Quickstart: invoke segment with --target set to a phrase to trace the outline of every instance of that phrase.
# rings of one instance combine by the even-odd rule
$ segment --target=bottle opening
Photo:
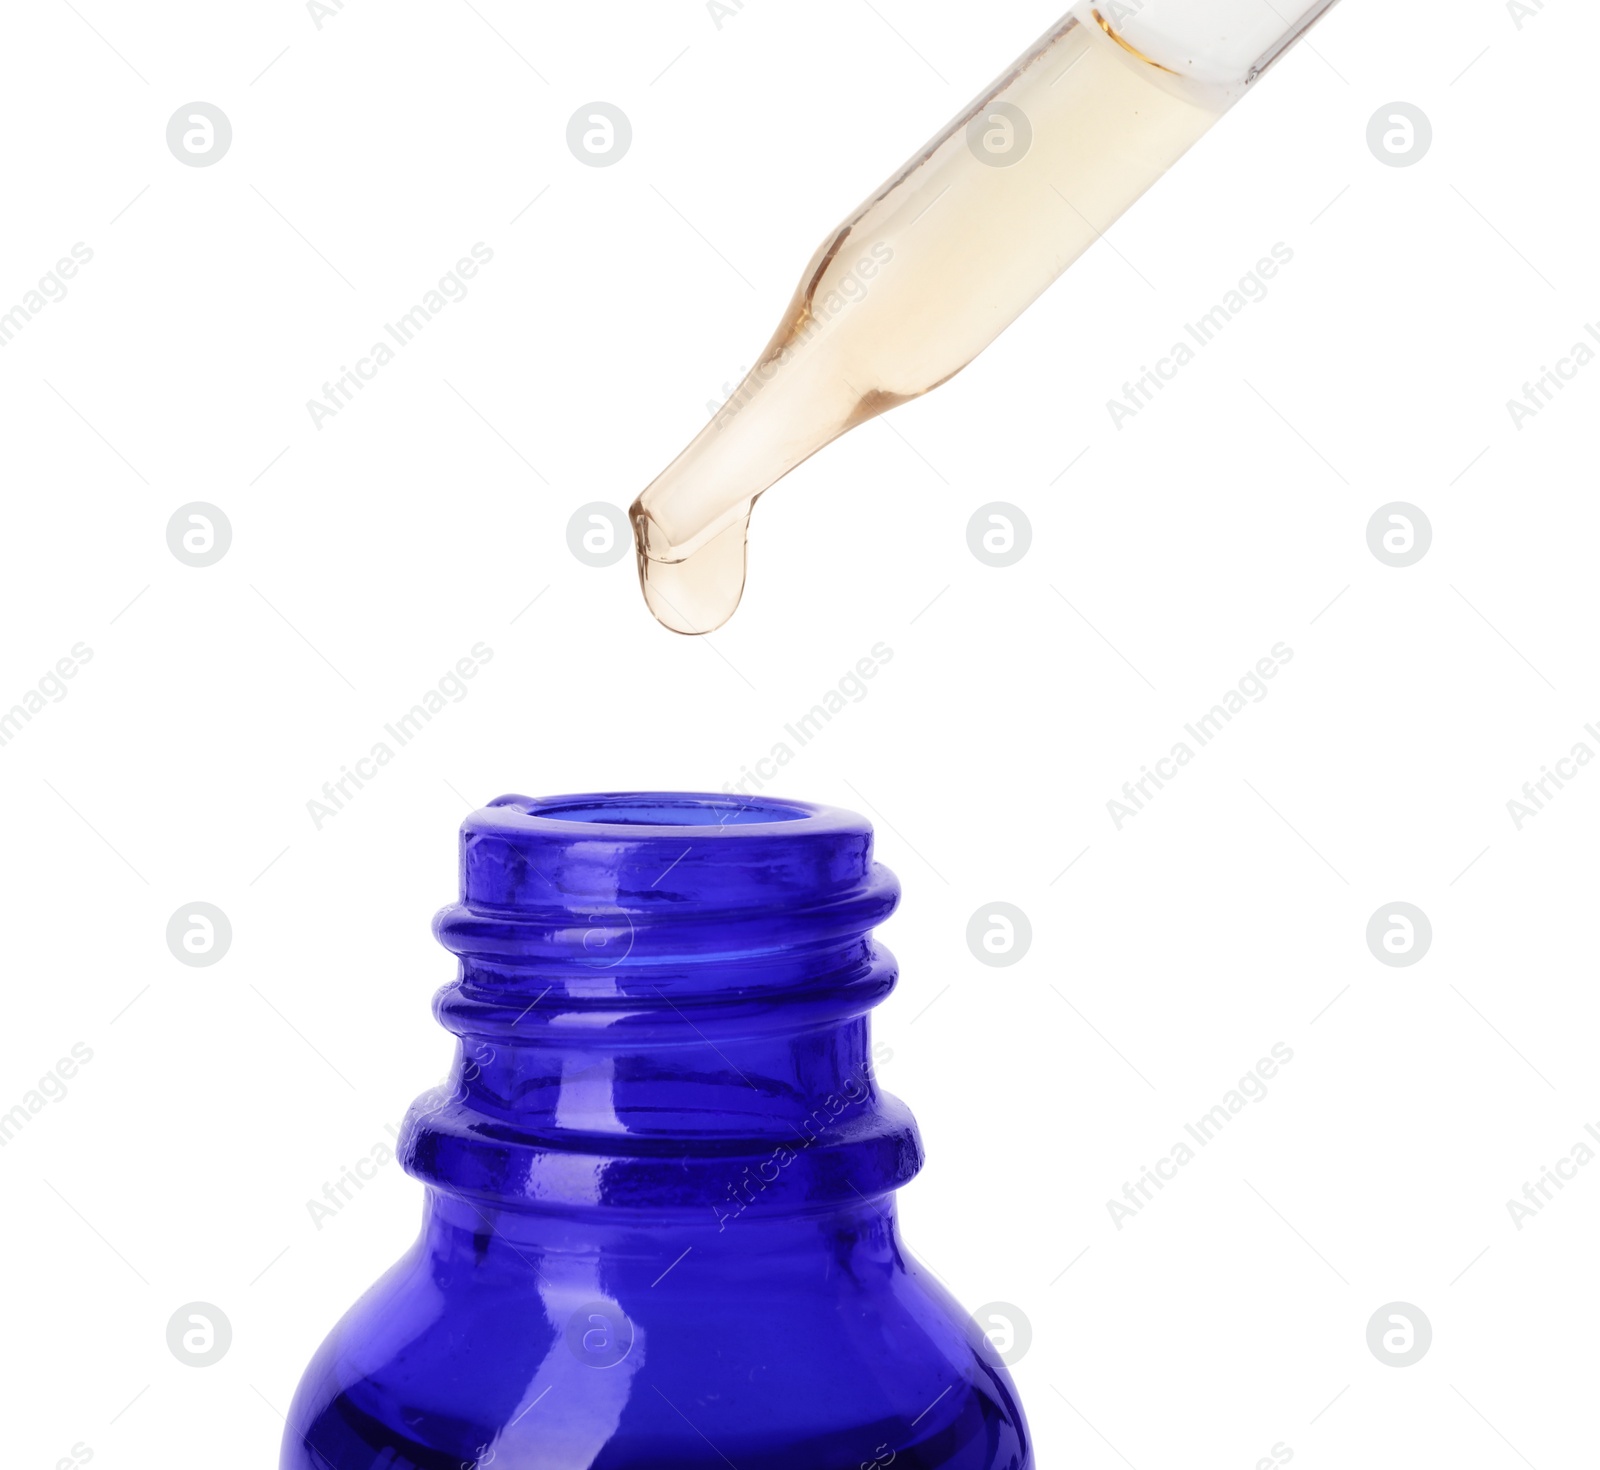
[[[493,804],[514,806],[529,817],[599,826],[690,828],[695,829],[755,826],[804,820],[816,816],[818,809],[800,804],[743,797],[705,794],[624,793],[541,799],[507,798]]]

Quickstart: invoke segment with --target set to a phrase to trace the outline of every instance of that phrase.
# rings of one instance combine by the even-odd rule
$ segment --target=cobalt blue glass
[[[899,1242],[894,1191],[914,1177],[924,1158],[913,1118],[875,1083],[868,1013],[895,985],[896,962],[870,935],[898,903],[898,881],[874,860],[871,825],[853,813],[809,804],[702,795],[626,794],[537,799],[505,797],[467,819],[461,832],[461,901],[437,915],[434,933],[460,960],[459,977],[436,997],[435,1015],[460,1041],[449,1081],[413,1105],[398,1143],[403,1167],[427,1187],[420,1241],[344,1318],[313,1359],[292,1405],[282,1470],[878,1470],[1032,1470],[1031,1440],[1013,1382],[981,1330]]]

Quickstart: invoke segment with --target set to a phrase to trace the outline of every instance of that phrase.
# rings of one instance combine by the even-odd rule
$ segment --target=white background
[[[1517,831],[1505,804],[1600,719],[1593,647],[1597,364],[1519,432],[1504,405],[1598,317],[1592,71],[1600,20],[1578,0],[1553,0],[1519,28],[1497,0],[1342,6],[1011,331],[957,381],[819,455],[757,508],[745,605],[713,639],[675,639],[647,619],[629,561],[594,571],[567,551],[566,521],[586,501],[630,502],[760,349],[820,237],[1056,17],[1051,0],[978,7],[904,0],[751,0],[719,29],[696,0],[348,2],[318,30],[302,5],[49,1],[8,18],[1,310],[81,240],[94,260],[1,351],[0,706],[10,707],[80,640],[94,658],[0,753],[10,1002],[0,1041],[0,1112],[81,1042],[94,1059],[3,1148],[8,1468],[49,1467],[80,1443],[103,1465],[275,1464],[281,1410],[326,1328],[415,1236],[421,1191],[392,1164],[319,1231],[306,1202],[378,1143],[450,1056],[427,1003],[451,972],[427,921],[453,895],[456,824],[493,795],[644,787],[722,789],[881,640],[894,661],[786,772],[778,793],[866,810],[907,896],[884,934],[904,973],[876,1028],[894,1053],[880,1079],[918,1112],[930,1159],[902,1200],[905,1238],[969,1307],[1010,1302],[1032,1322],[1032,1348],[1015,1368],[1045,1467],[1253,1466],[1281,1443],[1302,1466],[1567,1465],[1592,1458],[1600,1166],[1585,1170],[1519,1232],[1505,1205],[1595,1122],[1594,766]],[[1118,432],[1104,404],[1280,241],[1295,260],[1159,402]],[[495,260],[352,405],[317,430],[304,404],[479,240]],[[1105,805],[1280,640],[1296,654],[1269,692],[1121,831]],[[479,640],[495,653],[470,690],[319,832],[305,805]],[[1106,1205],[1277,1042],[1295,1052],[1268,1092],[1121,1231]],[[1025,508],[1036,540],[1015,569],[985,568],[966,549],[968,517],[995,499]],[[984,968],[966,950],[967,917],[997,899],[1030,914],[1034,946],[1012,969]],[[565,146],[568,117],[598,98],[630,115],[634,146],[615,168],[584,168]],[[229,914],[233,948],[214,968],[184,968],[165,947],[168,916],[197,899]],[[1420,165],[1385,168],[1366,146],[1368,118],[1396,98],[1424,109],[1436,136]],[[165,147],[167,118],[197,98],[228,114],[234,143],[214,167],[184,168]],[[224,508],[235,539],[220,564],[194,570],[167,551],[167,518],[196,499]],[[1427,558],[1396,571],[1368,552],[1366,522],[1390,500],[1421,506],[1435,530]],[[1429,914],[1433,948],[1412,968],[1382,966],[1364,942],[1369,916],[1400,899]],[[232,1350],[203,1372],[168,1353],[168,1317],[196,1299],[228,1315]],[[1398,1370],[1367,1350],[1368,1318],[1398,1300],[1432,1320],[1429,1355]]]

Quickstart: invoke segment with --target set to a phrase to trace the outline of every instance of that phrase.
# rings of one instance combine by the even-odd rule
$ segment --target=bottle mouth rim
[[[627,791],[538,797],[504,796],[465,818],[460,835],[460,904],[444,911],[434,931],[455,953],[485,959],[542,951],[548,959],[581,958],[573,949],[574,929],[585,939],[582,960],[592,968],[595,937],[626,931],[625,959],[678,954],[680,940],[703,952],[764,950],[813,942],[845,924],[863,935],[892,911],[899,891],[894,877],[874,862],[872,826],[851,810],[761,794]],[[463,923],[463,915],[477,915],[494,933]],[[508,924],[517,932],[502,934],[494,927]]]
[[[496,826],[503,822],[525,833],[580,840],[610,837],[627,842],[652,837],[712,840],[769,837],[793,838],[862,829],[866,825],[857,814],[827,806],[795,800],[721,793],[640,791],[634,792],[577,794],[535,798],[509,794],[490,802],[482,815]]]

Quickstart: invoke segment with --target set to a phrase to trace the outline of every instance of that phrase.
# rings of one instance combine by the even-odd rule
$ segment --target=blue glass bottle
[[[874,860],[871,825],[850,812],[798,803],[696,795],[632,794],[499,800],[466,820],[461,835],[461,902],[439,913],[434,932],[460,959],[460,977],[437,996],[435,1014],[460,1041],[450,1080],[412,1106],[399,1142],[402,1165],[427,1186],[423,1233],[414,1248],[347,1314],[313,1359],[292,1405],[282,1470],[859,1470],[1032,1470],[1031,1438],[1010,1377],[978,1327],[899,1243],[893,1192],[916,1174],[923,1156],[913,1118],[874,1082],[868,1013],[895,985],[895,961],[870,935],[898,903],[897,880]]]

